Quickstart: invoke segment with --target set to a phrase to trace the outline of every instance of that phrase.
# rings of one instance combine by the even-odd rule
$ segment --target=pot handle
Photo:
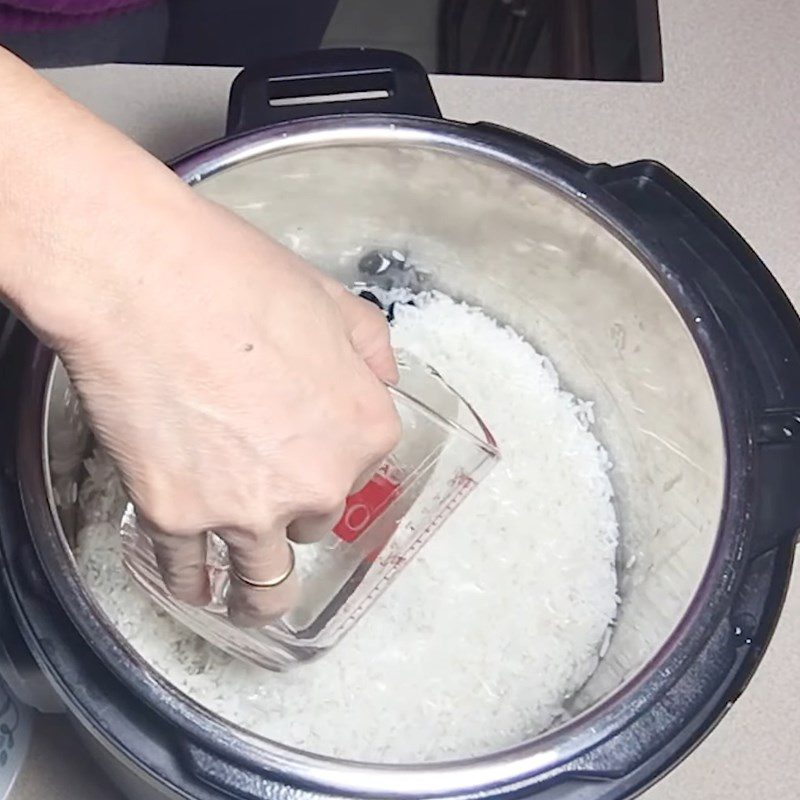
[[[736,362],[729,367],[738,371],[741,390],[750,395],[753,415],[745,435],[756,444],[758,463],[753,477],[759,502],[753,518],[755,537],[749,556],[753,558],[782,543],[794,541],[800,531],[800,505],[797,501],[800,471],[800,321],[782,288],[747,243],[719,212],[680,178],[658,162],[642,161],[618,166],[592,165],[583,170],[586,177],[609,193],[657,233],[661,247],[675,253],[672,262],[682,281],[695,284],[710,302],[717,317],[723,322]]]
[[[352,113],[384,113],[439,118],[441,114],[425,69],[412,57],[398,52],[361,48],[328,49],[270,60],[245,68],[234,80],[230,93],[226,133],[232,135],[278,123],[312,117]]]
[[[635,220],[643,245],[656,248],[668,261],[672,275],[681,285],[691,286],[706,299],[728,342],[727,352],[717,368],[736,381],[736,389],[747,398],[748,417],[731,438],[740,449],[752,445],[758,462],[748,477],[753,483],[752,495],[758,498],[757,508],[748,511],[754,535],[747,557],[754,558],[775,547],[794,542],[800,533],[800,503],[796,500],[800,489],[800,320],[789,299],[754,250],[711,204],[669,169],[656,161],[644,160],[620,165],[588,164],[543,142],[487,123],[473,125],[478,135],[501,136],[509,143],[517,144],[528,160],[545,166],[548,172],[590,206],[598,196],[598,187],[606,196],[602,205],[616,216]],[[709,322],[698,317],[690,323],[701,338]]]

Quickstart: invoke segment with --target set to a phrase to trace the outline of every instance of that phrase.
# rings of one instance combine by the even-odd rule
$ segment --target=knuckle
[[[365,333],[371,336],[380,338],[388,341],[390,337],[389,326],[384,312],[372,303],[361,300],[365,307],[362,310]]]
[[[196,572],[164,565],[160,567],[160,571],[165,584],[172,594],[179,599],[188,599],[196,596],[199,592],[199,581]]]
[[[176,554],[162,554],[158,559],[158,568],[165,586],[176,599],[193,604],[203,604],[205,598],[205,579],[204,564],[198,559],[186,559]]]
[[[247,517],[250,521],[248,524],[239,526],[230,526],[224,530],[223,537],[225,541],[228,545],[244,552],[258,552],[263,536],[262,531],[266,529],[261,523],[259,516],[254,512]]]
[[[169,535],[178,535],[193,532],[187,526],[187,519],[175,506],[165,502],[157,501],[145,501],[136,504],[137,512],[144,520],[148,526],[158,532]]]
[[[171,585],[184,586],[195,579],[196,571],[203,566],[199,563],[188,563],[184,560],[178,560],[174,554],[160,558],[158,563],[161,574],[165,581]]]
[[[135,508],[137,516],[145,526],[151,528],[153,534],[176,535],[197,533],[199,529],[193,527],[195,511],[187,513],[187,509],[193,509],[197,506],[191,502],[191,498],[182,488],[166,480],[162,476],[154,475],[136,485],[130,487],[129,492]]]
[[[314,488],[313,510],[318,513],[323,514],[332,514],[338,509],[346,498],[351,482],[343,479],[340,474],[335,477],[331,477],[326,480],[319,482]]]
[[[384,456],[396,448],[402,436],[402,427],[399,415],[391,400],[386,401],[372,419],[368,431],[368,444],[374,455]]]
[[[328,514],[337,509],[345,499],[352,484],[349,465],[331,457],[319,456],[312,462],[307,464],[304,475],[298,480],[295,495],[298,501],[292,509],[292,518],[308,514]]]
[[[324,524],[320,522],[319,518],[300,518],[290,523],[287,529],[287,534],[292,541],[298,544],[311,544],[319,541],[329,532],[331,527],[326,516]],[[330,513],[330,516],[336,515],[340,516],[342,505],[334,511]]]

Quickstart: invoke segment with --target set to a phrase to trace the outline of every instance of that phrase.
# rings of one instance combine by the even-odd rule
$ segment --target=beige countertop
[[[750,242],[800,308],[800,166],[798,162],[800,110],[800,45],[800,6],[793,0],[758,3],[748,0],[661,0],[665,82],[647,85],[546,80],[457,77],[433,78],[444,115],[465,121],[488,120],[538,136],[588,161],[622,162],[649,156],[666,163],[708,198]],[[761,796],[776,800],[796,800],[800,795],[793,767],[800,752],[800,703],[794,702],[792,688],[800,675],[800,585],[793,583],[774,641],[750,687],[700,749],[646,794],[647,800],[750,800]],[[162,157],[169,157],[222,134],[228,89],[235,69],[114,66],[55,71],[49,74],[66,91]],[[119,797],[96,773],[61,723],[42,720],[27,765],[11,799],[36,800],[45,797],[115,800]]]

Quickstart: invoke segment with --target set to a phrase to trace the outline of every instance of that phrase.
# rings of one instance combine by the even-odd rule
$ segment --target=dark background
[[[147,8],[108,19],[53,31],[21,32],[0,31],[0,42],[37,67],[115,62],[220,65],[239,66],[272,57],[323,47],[364,46],[401,50],[419,59],[429,71],[442,73],[522,76],[625,81],[659,81],[663,79],[657,0],[157,0]]]

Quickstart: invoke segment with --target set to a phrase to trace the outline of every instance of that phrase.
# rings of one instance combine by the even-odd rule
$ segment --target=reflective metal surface
[[[661,264],[618,231],[551,165],[513,136],[490,130],[422,120],[351,118],[298,123],[244,136],[198,153],[177,164],[178,173],[205,195],[224,204],[345,281],[353,278],[364,255],[378,248],[398,248],[430,271],[432,285],[482,307],[523,334],[553,359],[567,389],[594,403],[597,432],[614,460],[613,480],[622,530],[619,621],[608,650],[591,680],[570,702],[576,717],[561,727],[504,753],[452,764],[389,767],[343,762],[293,750],[239,731],[176,694],[105,623],[93,629],[95,647],[115,646],[114,670],[132,685],[140,674],[149,701],[169,693],[165,716],[204,729],[222,750],[304,782],[343,791],[415,797],[525,783],[604,738],[646,707],[669,676],[669,664],[697,641],[699,619],[709,613],[730,551],[737,543],[718,538],[726,488],[726,448],[717,395],[692,327],[701,324],[701,300],[673,284]],[[48,415],[41,458],[55,468],[48,479],[60,494],[78,480],[86,440],[65,404],[66,377],[59,365],[51,372],[42,352],[30,384],[34,395],[26,435],[36,436],[44,413]],[[50,577],[80,628],[88,609],[102,621],[102,614],[80,585],[68,550],[75,524],[68,504],[60,520],[36,513],[33,535]],[[34,472],[22,469],[23,482]]]
[[[622,605],[618,627],[602,668],[573,704],[581,709],[621,682],[661,644],[684,611],[708,561],[720,516],[725,460],[717,404],[703,362],[683,321],[640,259],[576,204],[582,198],[559,195],[511,154],[433,122],[400,126],[338,123],[294,125],[290,142],[280,135],[256,134],[223,146],[201,162],[190,159],[179,171],[205,195],[224,204],[347,282],[354,280],[357,257],[379,245],[401,249],[432,272],[434,284],[458,297],[479,304],[526,336],[553,359],[569,390],[595,403],[598,431],[617,465],[613,474],[624,538],[620,561]]]

